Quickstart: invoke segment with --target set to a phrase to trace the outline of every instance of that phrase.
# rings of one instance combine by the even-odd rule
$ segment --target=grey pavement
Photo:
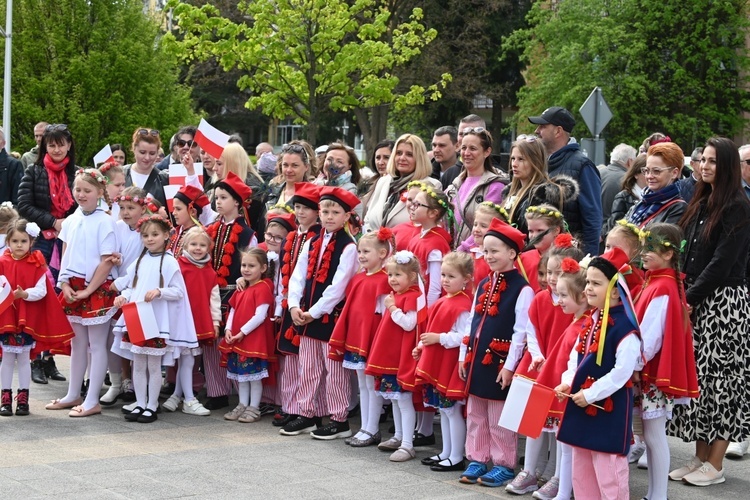
[[[305,436],[281,437],[268,416],[258,423],[245,424],[223,421],[223,411],[214,411],[210,417],[189,416],[180,412],[160,414],[157,422],[150,424],[125,422],[119,404],[100,415],[78,419],[67,417],[67,411],[48,411],[43,408],[47,401],[65,394],[67,383],[50,381],[46,386],[33,384],[30,391],[31,415],[26,417],[0,417],[0,498],[113,499],[133,498],[152,499],[196,497],[201,498],[325,499],[336,498],[378,499],[403,498],[464,498],[493,497],[516,498],[502,490],[458,483],[456,473],[436,473],[419,463],[419,459],[436,453],[432,448],[418,448],[417,460],[399,464],[389,462],[388,455],[373,448],[356,449],[344,445],[343,441],[317,441]],[[750,458],[750,454],[742,460],[726,461],[727,482],[707,489],[669,482],[669,498],[677,499],[750,498]],[[647,472],[632,465],[630,481],[631,498],[640,499],[647,492]],[[692,446],[670,438],[672,465],[680,464],[692,457]],[[58,366],[67,374],[67,358],[58,357]]]

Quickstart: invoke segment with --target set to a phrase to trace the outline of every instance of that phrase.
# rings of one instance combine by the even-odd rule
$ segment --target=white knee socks
[[[0,385],[2,389],[12,389],[13,375],[15,367],[16,357],[16,353],[7,352],[3,352],[2,362],[0,365]]]
[[[83,404],[84,410],[90,410],[99,404],[99,395],[105,379],[108,364],[107,345],[107,339],[109,328],[109,323],[94,325],[87,326],[90,355],[89,377],[90,381],[89,388],[86,399]]]
[[[190,401],[195,398],[193,390],[193,370],[195,362],[195,358],[189,352],[179,357],[177,374],[175,380],[175,388],[174,395],[180,397],[184,396],[185,401]]]
[[[71,325],[75,333],[75,335],[71,342],[70,371],[68,391],[66,395],[59,400],[63,403],[72,403],[80,398],[81,388],[86,370],[88,361],[89,338],[89,331],[88,327],[77,323],[72,323]]]
[[[367,409],[367,425],[362,424],[362,429],[374,435],[379,431],[379,422],[383,404],[383,397],[375,390],[374,383],[374,377],[366,374],[364,389],[361,386],[361,395],[363,394],[368,398]],[[363,405],[362,410],[363,419],[365,414]],[[360,436],[361,440],[369,436]]]
[[[532,476],[534,476],[542,447],[545,443],[542,435],[540,438],[535,439],[528,437],[526,439],[524,465],[523,470],[527,471]]]
[[[666,416],[653,419],[643,419],[643,425],[644,437],[647,448],[649,486],[647,496],[648,500],[665,500],[667,497],[667,482],[670,464],[670,454],[666,434]]]
[[[239,403],[246,407],[250,405],[250,384],[249,380],[244,382],[238,382]]]
[[[162,383],[161,364],[161,356],[156,356],[141,354],[134,354],[133,365],[133,383],[136,396],[137,406],[154,411],[156,411],[158,404],[158,399]]]
[[[158,404],[158,400],[162,384],[161,359],[163,358],[159,355],[154,356],[149,355],[147,360],[148,364],[149,377],[148,382],[148,399],[147,408],[156,411]]]
[[[416,423],[416,414],[412,399],[412,394],[409,392],[402,392],[400,399],[393,399],[394,415],[395,422],[397,407],[400,416],[402,437],[402,447],[409,449],[413,447],[413,439]],[[397,425],[396,432],[399,430]]]
[[[573,488],[572,481],[572,448],[568,445],[564,443],[558,442],[557,447],[558,452],[557,461],[559,465],[559,471],[557,474],[559,481],[558,493],[554,500],[570,500]]]
[[[249,382],[250,396],[249,402],[249,406],[255,408],[259,408],[262,396],[262,392],[263,388],[262,380],[254,380]]]
[[[450,408],[440,409],[441,418],[440,421],[443,444],[441,453],[437,456],[432,458],[441,460],[440,465],[454,465],[463,460],[466,435],[466,424],[462,414],[460,405],[456,405]]]

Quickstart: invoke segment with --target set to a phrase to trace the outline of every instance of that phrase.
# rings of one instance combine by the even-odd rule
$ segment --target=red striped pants
[[[283,412],[289,414],[296,415],[300,414],[298,395],[299,387],[299,355],[288,354],[279,357],[280,361],[279,380],[279,389],[281,400],[281,407]]]
[[[626,500],[630,498],[629,491],[629,469],[627,456],[597,452],[572,446],[572,463],[573,489],[576,498],[597,498],[611,500]]]
[[[517,446],[517,434],[507,429],[500,427],[498,423],[504,405],[504,401],[487,400],[469,394],[467,405],[467,420],[466,455],[470,460],[485,463],[491,462],[495,465],[505,466],[513,470],[516,464]]]
[[[300,386],[299,393],[300,415],[310,418],[316,416],[320,417],[330,414],[333,421],[346,422],[351,392],[351,383],[350,372],[343,367],[341,362],[334,361],[328,358],[329,350],[329,343],[302,336],[299,353],[300,363]]]
[[[214,397],[227,396],[230,392],[230,381],[227,377],[227,373],[226,368],[220,366],[221,355],[217,348],[218,340],[216,340],[211,344],[202,345],[203,353],[203,364],[208,397]]]

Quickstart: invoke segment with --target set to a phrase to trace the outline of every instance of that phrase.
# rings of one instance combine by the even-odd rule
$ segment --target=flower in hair
[[[77,170],[76,175],[87,175],[91,177],[101,185],[107,185],[109,181],[106,176],[104,176],[100,170],[92,168],[81,168]]]
[[[125,201],[131,202],[145,207],[148,203],[147,199],[137,196],[124,196],[122,195],[115,198],[114,201],[120,203],[118,202]]]
[[[563,273],[570,274],[576,274],[581,270],[581,266],[579,264],[576,260],[569,257],[565,257],[561,262],[561,269]]]
[[[268,251],[267,253],[267,257],[269,261],[278,261],[279,257],[278,253],[277,253],[273,251]]]
[[[559,219],[563,219],[563,214],[557,210],[552,209],[541,206],[531,206],[527,208],[526,213],[538,213],[544,216],[548,216],[553,217]]]
[[[153,222],[158,223],[167,227],[167,228],[171,228],[170,222],[166,219],[159,215],[152,215],[140,218],[137,223],[136,230],[140,232],[142,225],[147,222]]]
[[[14,208],[12,202],[8,201],[7,201],[0,203],[0,207],[4,207],[12,209]]]
[[[113,162],[105,162],[100,166],[98,170],[103,174],[104,174],[117,164]]]
[[[284,203],[278,203],[271,207],[272,208],[268,211],[280,209],[285,211],[289,213],[294,213],[294,209],[288,205]]]
[[[415,258],[414,254],[412,252],[405,250],[394,253],[394,259],[397,264],[403,265],[408,264],[411,260]]]
[[[592,258],[591,254],[587,254],[580,262],[579,260],[579,266],[582,268],[588,268]]]
[[[391,240],[394,237],[392,229],[384,226],[379,229],[377,235],[377,239],[382,242],[386,242]]]
[[[568,233],[560,233],[555,239],[553,243],[555,247],[560,248],[571,248],[573,245],[573,240],[572,236]]]
[[[40,234],[41,230],[39,226],[35,223],[33,222],[29,222],[26,226],[26,233],[29,234],[32,238],[36,238]]]
[[[643,240],[646,236],[647,231],[642,230],[636,225],[627,221],[626,219],[621,219],[617,221],[617,225],[624,227],[632,231],[639,239]]]

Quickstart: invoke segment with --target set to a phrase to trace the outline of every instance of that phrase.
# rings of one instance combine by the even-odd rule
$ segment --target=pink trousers
[[[467,419],[466,456],[472,461],[484,463],[491,462],[495,465],[499,465],[514,469],[516,464],[517,452],[517,434],[507,429],[500,427],[498,423],[505,401],[488,400],[469,395],[467,405]]]
[[[629,472],[627,456],[599,452],[573,447],[572,464],[573,487],[575,498],[580,499],[629,500]]]

